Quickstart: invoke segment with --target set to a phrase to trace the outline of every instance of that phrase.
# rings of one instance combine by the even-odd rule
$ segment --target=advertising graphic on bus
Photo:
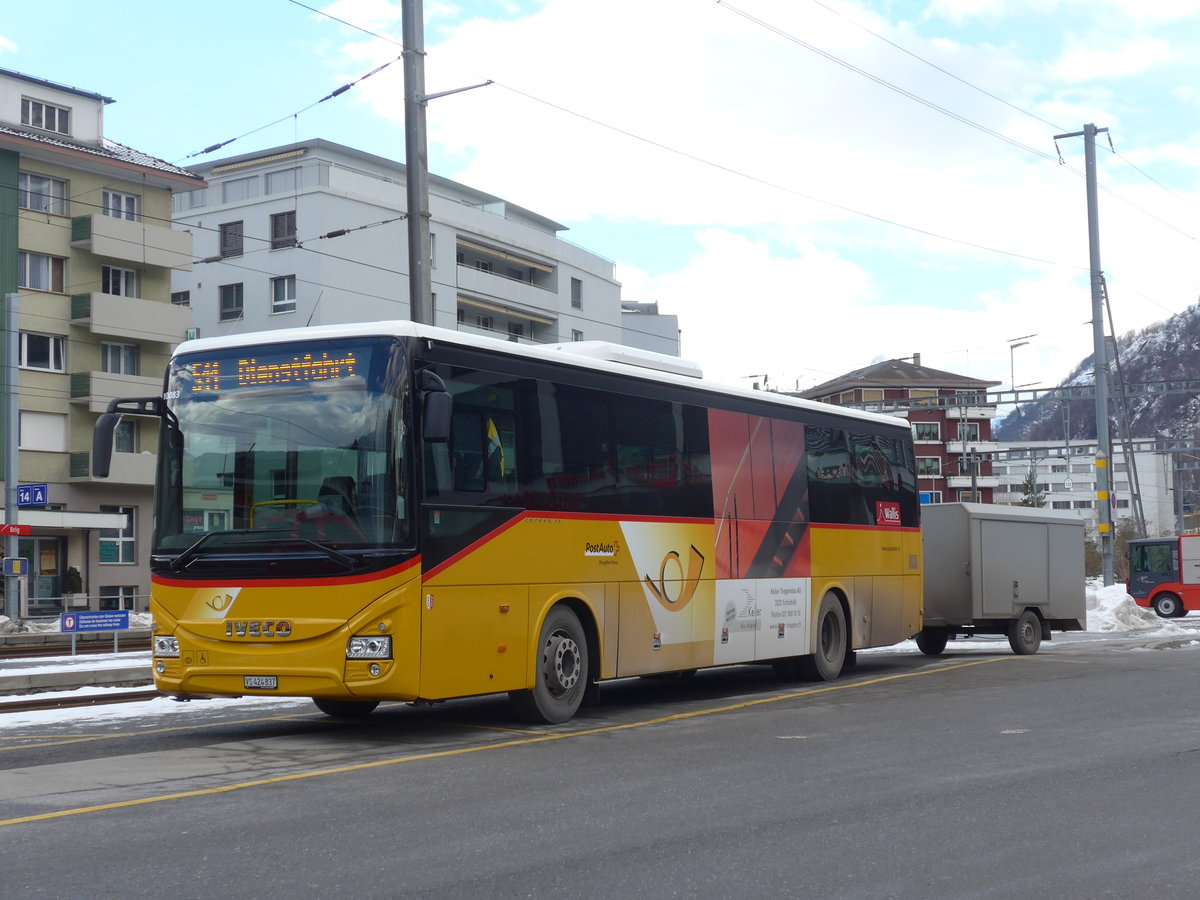
[[[528,346],[402,322],[314,328],[189,341],[175,351],[161,397],[115,400],[97,425],[94,466],[106,474],[113,427],[122,415],[152,415],[161,419],[152,574],[155,678],[159,689],[179,696],[269,694],[312,697],[330,715],[364,715],[381,701],[436,700],[508,691],[519,714],[534,721],[565,722],[604,680],[738,663],[769,662],[782,673],[834,679],[855,649],[893,644],[920,631],[921,543],[913,448],[907,421],[703,381],[678,360],[593,344]]]

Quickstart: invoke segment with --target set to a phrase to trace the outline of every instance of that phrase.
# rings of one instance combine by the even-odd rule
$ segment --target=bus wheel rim
[[[554,633],[547,642],[544,671],[547,687],[554,696],[561,697],[570,691],[579,680],[581,658],[578,645],[570,636],[560,633]]]

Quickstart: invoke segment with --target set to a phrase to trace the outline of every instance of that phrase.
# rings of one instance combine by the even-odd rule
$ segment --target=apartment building
[[[406,171],[404,164],[324,140],[310,140],[191,167],[208,186],[175,196],[175,226],[192,234],[199,262],[193,270],[175,273],[172,300],[193,310],[198,335],[210,336],[299,326],[409,318]],[[559,237],[565,226],[501,198],[431,174],[429,178],[430,261],[435,325],[529,344],[601,339],[679,355],[678,325],[674,317],[662,317],[644,304],[624,313],[612,262]]]
[[[998,480],[991,469],[990,453],[997,448],[991,437],[991,421],[996,417],[996,405],[987,402],[987,390],[1001,383],[972,378],[923,366],[919,352],[910,358],[886,360],[848,373],[795,395],[827,403],[872,409],[907,418],[913,429],[920,496],[923,503],[972,501],[990,503]]]
[[[1094,440],[1073,442],[1047,441],[999,442],[993,455],[992,471],[998,481],[994,494],[996,504],[1016,504],[1026,497],[1026,484],[1031,483],[1047,508],[1072,511],[1083,519],[1089,534],[1097,534],[1098,516],[1095,465],[1098,446]],[[1139,496],[1148,536],[1175,534],[1177,515],[1171,454],[1157,449],[1158,441],[1134,439],[1132,461],[1119,442],[1112,447],[1110,499],[1112,523],[1133,517]]]
[[[174,191],[203,188],[203,180],[194,174],[105,137],[104,108],[113,101],[103,95],[0,69],[0,293],[16,296],[19,307],[18,391],[19,433],[2,439],[19,447],[17,523],[30,532],[19,537],[18,555],[26,560],[20,616],[54,615],[66,608],[145,608],[148,595],[152,489],[158,441],[154,422],[126,420],[118,430],[111,478],[95,480],[90,473],[91,437],[96,417],[113,397],[157,395],[172,345],[183,340],[191,322],[190,310],[170,304],[171,272],[192,266],[192,236],[171,228],[171,196]]]

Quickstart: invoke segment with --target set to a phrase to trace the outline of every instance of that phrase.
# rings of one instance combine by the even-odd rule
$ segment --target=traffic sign
[[[48,483],[32,483],[30,484],[18,484],[17,489],[17,507],[28,506],[45,506],[48,502]]]
[[[126,630],[129,628],[129,610],[112,611],[84,611],[60,614],[60,628],[62,632],[71,633]]]
[[[0,536],[26,536],[31,534],[31,526],[27,525],[13,524],[0,524]]]
[[[3,557],[3,575],[6,577],[22,577],[26,576],[29,562],[27,559],[20,557]]]

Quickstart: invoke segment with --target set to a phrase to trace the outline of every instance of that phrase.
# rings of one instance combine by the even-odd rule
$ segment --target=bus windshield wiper
[[[286,534],[285,541],[259,540],[248,541],[241,544],[269,544],[276,548],[281,543],[288,543],[305,545],[316,549],[331,560],[347,569],[356,569],[360,563],[353,557],[330,546],[305,537],[300,537],[287,532],[253,529],[255,530],[230,530],[209,532],[183,551],[168,564],[171,570],[180,571],[203,554],[205,544],[215,538],[236,535],[253,535],[257,537],[274,534]]]

